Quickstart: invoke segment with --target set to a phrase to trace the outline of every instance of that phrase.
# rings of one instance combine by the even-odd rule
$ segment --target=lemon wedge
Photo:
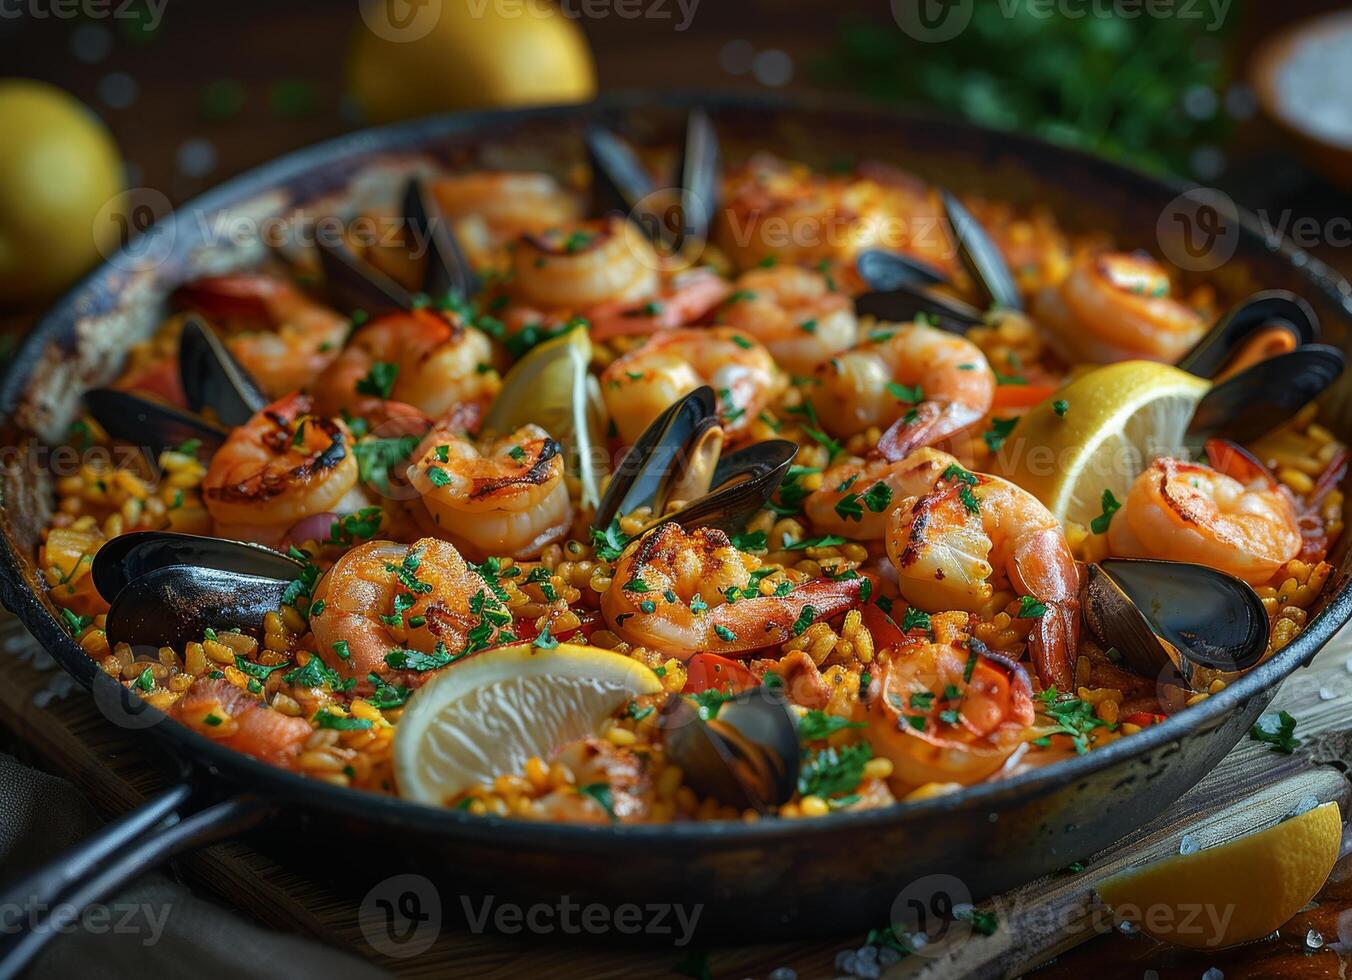
[[[567,472],[577,477],[581,486],[580,503],[594,508],[600,501],[600,487],[606,472],[605,436],[606,414],[597,378],[588,372],[593,350],[585,328],[575,328],[534,347],[510,369],[481,426],[484,436],[503,435],[531,422],[542,427],[564,447]]]
[[[558,746],[595,733],[602,722],[630,698],[660,692],[662,683],[651,670],[629,657],[602,649],[562,643],[550,650],[523,644],[480,652],[441,671],[410,698],[397,727],[394,748],[395,775],[401,797],[440,806],[464,791],[504,774],[520,773],[531,756],[547,757]]]
[[[1343,823],[1336,803],[1330,801],[1268,828],[1208,849],[1179,855],[1112,877],[1098,886],[1099,896],[1121,917],[1129,920],[1156,939],[1187,948],[1212,949],[1255,940],[1270,934],[1308,903],[1324,883],[1338,858]]]
[[[1199,400],[1209,389],[1210,383],[1171,366],[1148,361],[1127,361],[1093,369],[1079,376],[1024,414],[997,454],[991,470],[1032,492],[1061,520],[1086,528],[1101,513],[1104,490],[1110,491],[1118,502],[1124,500],[1132,481],[1155,457],[1183,452],[1183,436]]]

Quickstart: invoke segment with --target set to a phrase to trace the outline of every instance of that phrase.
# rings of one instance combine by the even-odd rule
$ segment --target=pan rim
[[[1243,704],[1274,691],[1278,684],[1322,649],[1352,615],[1352,580],[1345,582],[1295,640],[1226,689],[1148,729],[1095,751],[998,781],[981,783],[942,796],[869,810],[841,812],[814,819],[698,822],[644,825],[585,825],[485,817],[332,785],[271,766],[220,745],[178,724],[146,726],[179,754],[234,785],[260,788],[321,810],[503,845],[550,840],[562,844],[650,845],[655,842],[725,843],[750,846],[790,837],[851,832],[969,809],[1001,809],[1013,801],[1026,801],[1218,725]],[[436,140],[497,125],[539,121],[579,122],[606,113],[647,108],[755,110],[825,115],[858,121],[927,123],[1003,141],[1014,153],[1056,153],[1154,194],[1181,193],[1188,185],[1149,175],[1084,151],[919,110],[894,108],[851,98],[686,91],[657,93],[636,90],[613,93],[590,103],[437,115],[359,130],[285,154],[231,178],[174,209],[171,224],[191,213],[211,213],[348,158],[362,159],[366,154],[414,151]],[[25,582],[9,535],[0,533],[0,598],[48,653],[88,691],[98,669]],[[119,253],[89,273],[39,319],[0,379],[0,416],[12,412],[49,340],[80,315],[81,302],[115,276]],[[1352,324],[1352,287],[1328,266],[1283,239],[1273,243],[1252,212],[1238,208],[1240,234],[1283,259]]]

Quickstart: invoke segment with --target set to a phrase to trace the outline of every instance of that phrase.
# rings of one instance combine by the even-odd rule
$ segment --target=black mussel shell
[[[1322,344],[1308,344],[1294,350],[1266,359],[1243,370],[1214,386],[1198,403],[1187,432],[1188,444],[1199,444],[1207,438],[1221,436],[1240,443],[1250,442],[1286,422],[1325,391],[1343,371],[1347,359],[1341,350]]]
[[[855,265],[857,274],[870,291],[886,293],[904,286],[919,289],[947,282],[947,278],[943,272],[928,263],[908,255],[888,250],[875,248],[862,251],[856,258]]]
[[[243,425],[267,404],[268,400],[248,373],[238,362],[212,328],[199,317],[190,314],[184,321],[179,344],[179,367],[182,384],[189,406],[195,413],[209,407],[225,426]]]
[[[928,289],[901,282],[887,292],[876,291],[864,292],[854,299],[856,311],[861,316],[868,315],[887,322],[910,322],[922,314],[934,318],[937,326],[950,332],[965,334],[968,328],[984,323],[984,313],[964,302]]]
[[[167,404],[141,397],[132,392],[106,388],[94,388],[85,393],[84,402],[91,415],[112,437],[146,449],[155,454],[165,450],[178,448],[195,440],[206,450],[213,451],[223,444],[228,435],[227,430],[200,417]]]
[[[345,243],[329,241],[319,235],[316,244],[326,292],[337,307],[344,310],[361,310],[374,317],[411,309],[415,306],[414,296],[399,283],[358,256]]]
[[[111,603],[133,580],[166,566],[191,565],[222,571],[275,579],[284,583],[297,578],[302,572],[302,564],[283,554],[259,545],[213,537],[161,531],[137,531],[113,537],[96,552],[91,568],[94,584],[103,598]]]
[[[259,629],[266,613],[278,609],[289,582],[273,578],[192,565],[169,565],[152,570],[138,577],[122,588],[112,603],[106,619],[106,632],[110,644],[125,642],[135,647],[169,646],[179,649],[189,641],[200,640],[206,628],[222,631],[238,628]]]
[[[776,439],[759,442],[722,456],[714,473],[710,492],[670,514],[662,516],[658,524],[674,521],[687,528],[700,527],[715,527],[731,533],[742,530],[746,524],[765,504],[781,485],[798,451],[797,444],[787,440]]]
[[[588,128],[584,134],[584,141],[591,170],[592,205],[594,211],[605,214],[612,213],[631,214],[640,203],[657,189],[650,175],[631,147],[615,133],[604,126],[595,125]]]
[[[960,201],[948,191],[942,191],[945,211],[955,236],[959,258],[973,279],[978,290],[991,305],[1017,311],[1023,308],[1021,296],[1003,255],[982,226]]]
[[[710,386],[701,386],[671,405],[647,427],[620,463],[606,488],[593,519],[594,528],[603,529],[616,517],[630,512],[642,506],[652,506],[657,514],[661,490],[675,482],[686,482],[679,478],[692,462],[702,462],[690,456],[707,432],[718,423],[717,397]]]
[[[1319,335],[1319,321],[1314,311],[1304,299],[1286,290],[1269,290],[1256,293],[1229,310],[1177,364],[1179,368],[1200,377],[1214,378],[1248,338],[1264,327],[1278,326],[1292,333],[1297,348],[1315,342]]]
[[[715,129],[707,113],[701,109],[694,109],[688,116],[684,141],[681,151],[677,184],[681,192],[680,232],[675,245],[679,249],[689,241],[703,242],[707,237],[718,205],[720,169],[720,148]]]
[[[429,250],[422,288],[424,295],[439,298],[455,293],[462,297],[471,297],[478,293],[481,283],[446,219],[440,214],[434,199],[421,179],[414,177],[408,182],[404,197],[404,215],[417,241],[428,243]]]
[[[1101,644],[1117,648],[1132,669],[1148,678],[1176,672],[1188,681],[1197,666],[1225,672],[1245,671],[1260,661],[1266,651],[1269,634],[1268,615],[1254,590],[1242,581],[1204,565],[1144,559],[1109,559],[1086,566],[1084,612],[1086,622]],[[1161,637],[1177,650],[1181,662],[1175,662],[1160,642]]]
[[[667,753],[684,771],[686,782],[701,796],[711,796],[730,806],[767,812],[790,800],[795,792],[802,757],[795,718],[781,694],[759,687],[721,705],[715,718],[705,721],[689,699],[676,695],[667,701],[659,720]]]
[[[328,294],[341,309],[360,309],[373,316],[415,309],[428,298],[440,299],[453,292],[463,297],[474,296],[481,284],[449,224],[440,214],[425,184],[414,176],[406,185],[402,201],[403,217],[415,242],[425,243],[428,250],[419,296],[353,252],[345,242],[329,240],[328,236],[316,236],[316,245]]]

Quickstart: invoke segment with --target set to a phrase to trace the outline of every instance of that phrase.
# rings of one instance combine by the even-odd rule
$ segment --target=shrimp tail
[[[1054,685],[1062,691],[1072,689],[1079,629],[1079,602],[1075,598],[1046,603],[1047,611],[1038,621],[1029,635],[1028,644],[1032,663],[1044,686]]]
[[[887,460],[894,462],[903,459],[915,449],[936,444],[973,426],[983,417],[983,413],[969,406],[954,402],[940,402],[928,401],[921,403],[889,427],[879,440],[878,449]]]
[[[714,613],[716,648],[709,651],[721,654],[742,656],[787,642],[802,633],[813,623],[826,620],[862,604],[867,577],[860,576],[852,579],[821,579],[808,582],[782,597],[765,597],[720,605]]]

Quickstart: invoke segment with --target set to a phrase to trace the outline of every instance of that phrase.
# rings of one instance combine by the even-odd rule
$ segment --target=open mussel
[[[710,526],[730,530],[739,530],[779,487],[797,451],[797,445],[786,440],[764,440],[731,453],[723,454],[723,434],[715,394],[710,386],[702,386],[674,403],[648,426],[622,461],[602,496],[592,526],[604,530],[613,519],[645,506],[651,509],[653,525],[674,519],[686,527]],[[667,512],[672,501],[684,502],[677,510]]]
[[[592,174],[593,209],[601,213],[619,212],[638,224],[653,242],[669,252],[680,252],[691,246],[698,249],[707,238],[717,205],[719,190],[720,148],[712,121],[702,109],[690,111],[674,177],[677,194],[669,201],[663,193],[668,189],[656,183],[633,149],[613,131],[601,125],[591,125],[583,135]]]
[[[856,272],[868,289],[854,299],[857,313],[895,322],[910,321],[923,314],[933,318],[941,328],[957,333],[984,322],[983,310],[932,287],[951,284],[946,274],[928,263],[908,255],[881,249],[868,249],[858,254],[855,264]],[[942,195],[947,219],[952,231],[959,260],[972,279],[978,293],[987,306],[1021,311],[1022,303],[1015,281],[1001,252],[973,215],[947,190]]]
[[[480,282],[448,222],[441,214],[425,182],[415,175],[406,184],[402,198],[402,218],[405,223],[410,253],[421,244],[426,250],[418,291],[412,291],[357,253],[345,242],[331,240],[325,236],[316,236],[316,246],[327,290],[334,302],[344,309],[360,309],[373,316],[414,309],[424,304],[429,296],[439,299],[453,293],[468,298],[479,291]]]
[[[1176,366],[1199,377],[1217,378],[1225,368],[1234,368],[1240,360],[1256,362],[1316,342],[1319,336],[1319,320],[1307,301],[1286,290],[1266,290],[1254,294],[1232,308],[1179,360]]]
[[[111,436],[157,453],[195,442],[212,452],[223,443],[231,426],[242,424],[266,404],[266,397],[208,324],[193,314],[185,319],[179,345],[178,368],[184,395],[193,412],[125,389],[95,388],[85,393],[84,402],[91,415]],[[194,413],[208,408],[219,423]]]
[[[765,813],[793,798],[802,758],[795,717],[783,697],[765,688],[756,688],[719,705],[716,716],[703,720],[697,707],[688,699],[677,694],[669,699],[658,719],[668,757],[681,767],[686,782],[700,797],[713,797],[724,804]]]
[[[278,609],[291,582],[302,575],[303,565],[287,556],[256,545],[215,538],[164,532],[139,532],[115,538],[96,553],[91,569],[95,586],[110,605],[105,627],[110,643],[124,642],[134,646],[176,646],[201,637],[206,629],[225,630],[261,622],[266,613]]]
[[[1258,663],[1266,652],[1269,633],[1268,615],[1254,590],[1243,581],[1204,565],[1159,560],[1114,558],[1088,564],[1084,582],[1083,608],[1086,624],[1105,647],[1115,647],[1132,670],[1148,677],[1176,674],[1189,684],[1197,668],[1226,672],[1243,672]]]
[[[1184,440],[1191,446],[1200,446],[1210,437],[1223,437],[1242,443],[1254,440],[1293,418],[1298,412],[1328,389],[1344,370],[1347,358],[1340,349],[1321,344],[1307,344],[1262,360],[1217,383],[1198,402]]]

